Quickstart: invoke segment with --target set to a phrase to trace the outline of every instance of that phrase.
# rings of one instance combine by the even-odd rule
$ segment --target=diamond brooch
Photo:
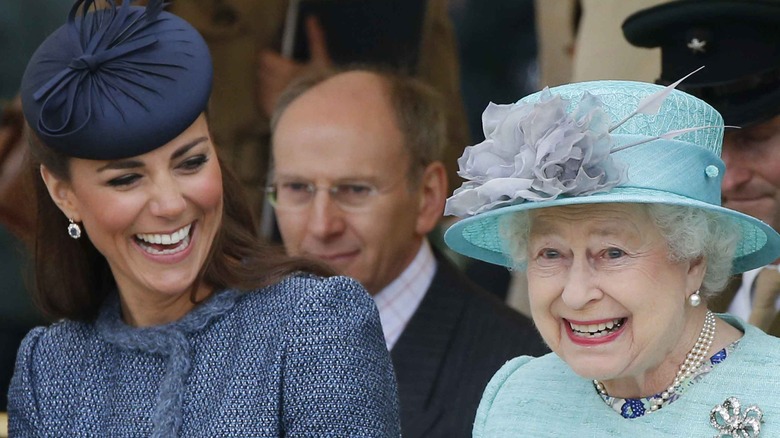
[[[755,405],[750,405],[742,413],[740,403],[738,399],[734,397],[729,397],[721,404],[714,407],[710,413],[710,424],[719,431],[715,438],[720,438],[724,436],[736,438],[754,438],[758,437],[760,433],[763,414],[760,408]]]

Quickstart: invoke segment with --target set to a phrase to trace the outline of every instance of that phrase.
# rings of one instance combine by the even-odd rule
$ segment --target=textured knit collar
[[[138,351],[160,355],[165,359],[165,373],[161,381],[156,405],[151,417],[153,425],[152,437],[167,437],[178,436],[182,423],[182,409],[185,384],[190,372],[193,352],[188,335],[199,331],[207,327],[231,310],[239,296],[239,292],[230,290],[216,293],[178,320],[164,325],[140,328],[129,326],[122,320],[118,294],[112,293],[102,307],[96,322],[97,335],[108,343],[121,349]]]
[[[215,293],[178,320],[163,325],[147,327],[134,327],[125,323],[122,318],[118,293],[110,294],[101,308],[96,323],[96,329],[101,338],[109,343],[125,349],[138,350],[153,353],[159,352],[157,346],[149,344],[172,336],[176,333],[187,334],[198,332],[229,311],[234,305],[239,293],[233,290],[223,290]]]

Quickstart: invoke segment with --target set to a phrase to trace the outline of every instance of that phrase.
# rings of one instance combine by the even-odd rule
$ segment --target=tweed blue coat
[[[344,276],[325,279],[312,276],[296,276],[264,289],[248,293],[221,291],[173,324],[148,328],[131,328],[122,322],[117,298],[108,299],[95,323],[64,321],[30,332],[21,346],[9,395],[9,433],[15,437],[63,436],[74,437],[101,436],[122,437],[278,437],[321,436],[344,437],[396,437],[400,435],[396,383],[374,303],[361,286]]]

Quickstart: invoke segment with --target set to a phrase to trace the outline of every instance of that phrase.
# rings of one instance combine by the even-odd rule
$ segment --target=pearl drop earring
[[[699,290],[696,290],[695,292],[688,297],[689,304],[693,307],[696,307],[700,305],[702,300],[701,299]]]

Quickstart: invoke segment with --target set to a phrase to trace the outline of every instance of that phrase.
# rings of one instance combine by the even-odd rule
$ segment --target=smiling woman
[[[780,341],[733,316],[712,314],[704,304],[723,289],[730,275],[769,263],[780,255],[780,235],[762,221],[720,206],[722,119],[708,104],[672,88],[634,82],[602,81],[566,85],[531,95],[512,105],[490,105],[484,115],[486,142],[467,148],[459,163],[466,182],[448,201],[447,211],[465,218],[449,228],[444,238],[455,251],[483,260],[527,271],[530,309],[536,327],[553,352],[540,358],[519,357],[507,363],[493,378],[484,393],[474,424],[474,437],[555,436],[759,436],[780,435],[776,418],[780,415],[779,382],[765,364],[780,361]]]
[[[38,213],[35,241],[36,302],[55,323],[29,332],[21,346],[9,395],[9,434],[16,437],[49,436],[362,436],[399,436],[397,396],[394,375],[373,301],[359,283],[343,277],[326,278],[330,271],[313,262],[287,256],[257,239],[253,220],[236,178],[221,165],[205,112],[212,85],[212,64],[204,41],[188,23],[162,10],[162,1],[149,1],[146,7],[78,0],[65,24],[41,45],[28,65],[21,88],[25,116],[31,128],[30,169],[35,176]]]
[[[111,278],[122,293],[124,318],[128,323],[145,326],[166,323],[177,319],[192,308],[195,303],[209,296],[215,284],[198,281],[221,225],[223,214],[223,195],[222,174],[214,146],[210,140],[205,116],[199,115],[193,124],[167,144],[139,156],[113,160],[69,158],[65,166],[46,155],[46,147],[37,141],[32,147],[33,156],[40,158],[42,179],[51,198],[62,212],[51,211],[55,217],[66,217],[84,227],[89,243],[107,262]],[[55,314],[58,295],[45,292],[49,288],[38,288],[43,303],[51,302]],[[67,176],[55,170],[67,166]],[[65,240],[64,245],[73,246],[74,242]],[[79,307],[85,311],[91,310],[80,303]],[[66,294],[61,288],[51,288]]]

